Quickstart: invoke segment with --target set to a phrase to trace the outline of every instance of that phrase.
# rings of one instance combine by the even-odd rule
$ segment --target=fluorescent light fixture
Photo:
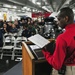
[[[75,15],[75,9],[73,7],[73,11]]]
[[[36,2],[37,5],[41,5],[41,2]]]
[[[27,9],[26,5],[24,8],[23,6],[23,9]]]
[[[16,10],[19,12],[21,12],[21,10]]]
[[[1,8],[1,11],[8,11],[8,9],[6,8]]]
[[[11,5],[3,4],[3,7],[11,8]]]
[[[48,7],[44,6],[42,8],[47,11],[50,12],[50,10],[46,8]]]
[[[18,6],[13,6],[14,9],[18,8],[16,7]]]
[[[24,12],[26,11],[21,11]]]
[[[51,13],[52,14],[48,17],[54,17],[55,19],[58,14],[58,12],[55,12]]]
[[[3,4],[3,7],[10,8],[16,9],[17,7],[18,6],[7,5],[8,4]]]
[[[73,9],[73,12],[75,12],[75,9]]]
[[[35,9],[33,9],[33,12],[35,12]]]
[[[28,11],[30,11],[30,8],[25,9]]]
[[[39,10],[37,10],[37,12],[42,12]]]
[[[11,11],[17,11],[15,9],[11,9]]]
[[[25,10],[30,11],[31,9],[25,6],[25,7],[22,8],[22,10]]]
[[[33,2],[35,5],[36,1],[37,0],[32,0],[32,4]]]
[[[33,12],[37,12],[38,10],[37,9],[33,9]]]

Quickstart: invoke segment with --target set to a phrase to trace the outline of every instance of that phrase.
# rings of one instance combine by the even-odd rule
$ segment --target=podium
[[[22,61],[22,65],[23,75],[50,75],[52,68],[53,67],[49,64],[48,63],[45,59],[39,59],[39,60],[35,58],[35,57],[31,51],[28,46],[28,45],[33,43],[30,42],[22,42],[22,59],[23,57]]]

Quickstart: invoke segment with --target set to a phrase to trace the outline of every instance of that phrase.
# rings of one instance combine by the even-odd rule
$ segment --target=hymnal
[[[51,42],[42,36],[38,34],[36,34],[28,38],[28,40],[35,44],[41,48],[42,48],[48,44],[49,43]]]

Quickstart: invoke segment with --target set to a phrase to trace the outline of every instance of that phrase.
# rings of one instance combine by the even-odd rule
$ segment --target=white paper
[[[40,47],[36,45],[30,45],[30,48],[33,50],[41,48]]]
[[[42,48],[49,43],[51,42],[40,35],[39,34],[35,34],[35,35],[28,38],[28,40],[32,42],[41,48]]]

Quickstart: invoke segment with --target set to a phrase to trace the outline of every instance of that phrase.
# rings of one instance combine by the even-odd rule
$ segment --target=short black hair
[[[73,10],[69,7],[65,7],[61,9],[60,10],[60,14],[58,16],[63,18],[67,16],[68,16],[69,20],[70,21],[74,21],[74,15]]]

